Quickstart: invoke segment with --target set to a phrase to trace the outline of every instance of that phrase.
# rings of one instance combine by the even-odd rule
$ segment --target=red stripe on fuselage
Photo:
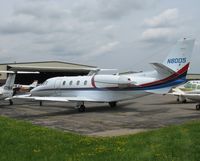
[[[189,67],[189,63],[187,64],[181,69],[176,73],[175,73],[172,75],[168,77],[161,80],[159,80],[152,82],[139,85],[139,86],[143,87],[147,86],[154,85],[167,82],[168,81],[173,79],[187,71]]]
[[[95,82],[94,79],[95,75],[94,75],[91,80],[91,83],[94,88],[96,88]]]

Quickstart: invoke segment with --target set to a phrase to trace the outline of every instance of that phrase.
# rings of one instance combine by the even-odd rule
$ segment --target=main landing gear
[[[200,110],[200,104],[197,104],[196,106],[196,110]]]
[[[41,101],[39,101],[40,106],[43,106],[43,102]]]
[[[76,106],[77,107],[79,112],[85,112],[86,108],[85,107],[84,102],[78,102]]]
[[[11,105],[13,105],[13,102],[10,98],[9,103]]]
[[[177,98],[177,102],[186,103],[187,102],[186,98],[182,96],[178,96]]]
[[[110,107],[116,107],[117,106],[117,102],[109,102]]]

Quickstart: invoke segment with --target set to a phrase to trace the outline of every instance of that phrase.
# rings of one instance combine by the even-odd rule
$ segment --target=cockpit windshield
[[[45,83],[44,81],[42,85],[47,85],[48,83],[48,81],[45,81]]]

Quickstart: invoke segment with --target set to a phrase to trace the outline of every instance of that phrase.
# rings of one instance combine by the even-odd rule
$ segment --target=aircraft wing
[[[73,102],[84,101],[91,102],[95,102],[95,100],[90,99],[83,97],[40,97],[36,96],[36,97],[29,95],[19,95],[17,96],[13,96],[13,99],[25,99],[29,100],[42,101],[47,101],[62,102],[71,102],[69,101]]]
[[[174,88],[167,94],[169,95],[180,96],[184,96],[186,93],[180,89],[178,88]]]

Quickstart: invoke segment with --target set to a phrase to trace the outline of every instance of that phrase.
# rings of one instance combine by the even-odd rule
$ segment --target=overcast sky
[[[153,62],[160,62],[165,58],[170,49],[177,40],[185,37],[191,38],[195,38],[196,42],[192,58],[192,62],[190,72],[200,72],[200,23],[199,19],[200,11],[200,0],[73,0],[9,0],[7,1],[2,1],[0,7],[0,63],[55,60],[93,65],[103,68],[117,68],[121,71],[132,70],[136,71],[143,70],[149,70],[150,66],[148,63]]]

